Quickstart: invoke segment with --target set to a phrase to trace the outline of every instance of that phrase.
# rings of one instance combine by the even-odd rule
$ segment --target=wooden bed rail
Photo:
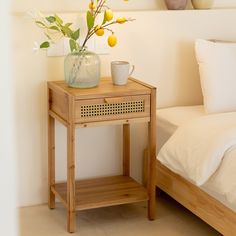
[[[230,236],[235,235],[236,229],[236,213],[208,194],[199,188],[182,177],[176,174],[163,165],[157,160],[156,163],[156,186],[181,204],[193,213],[215,229],[221,233],[226,236]],[[143,165],[144,166],[143,173],[143,181],[145,185],[147,177],[148,169],[148,152],[146,148],[144,152]]]

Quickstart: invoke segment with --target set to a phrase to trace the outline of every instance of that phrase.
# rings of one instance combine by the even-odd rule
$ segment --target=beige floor
[[[154,221],[148,221],[146,217],[146,207],[145,203],[132,204],[84,211],[79,213],[77,219],[77,227],[78,231],[73,235],[86,236],[157,236],[219,236],[220,234],[177,203],[164,194],[156,200],[158,204],[157,208],[158,218]],[[20,209],[20,228],[21,236],[61,236],[72,235],[66,232],[66,210],[58,203],[56,210],[49,210],[46,205],[24,208]]]

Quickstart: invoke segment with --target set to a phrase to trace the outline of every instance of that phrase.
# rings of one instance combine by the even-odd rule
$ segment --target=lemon
[[[108,39],[108,44],[110,47],[114,47],[117,43],[117,39],[115,35],[113,34],[109,36]]]
[[[128,20],[124,17],[121,17],[117,18],[116,22],[120,24],[122,24],[126,22]]]
[[[89,5],[89,9],[94,10],[96,8],[96,4],[94,2],[90,2]]]
[[[100,27],[101,26],[96,26],[95,28],[95,32],[97,36],[103,36],[104,34],[104,28]]]
[[[108,9],[105,11],[105,18],[107,21],[111,21],[113,18],[113,14],[112,10]]]

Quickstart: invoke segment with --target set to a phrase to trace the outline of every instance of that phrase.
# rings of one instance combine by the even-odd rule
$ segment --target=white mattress
[[[193,119],[201,116],[206,115],[203,106],[184,106],[180,107],[176,107],[161,109],[157,109],[157,153],[163,145],[170,137],[175,131],[178,127]],[[216,172],[201,188],[202,190],[206,192],[210,195],[218,200],[231,209],[236,212],[236,205],[231,203],[227,201],[226,196],[220,193],[219,192],[219,184],[221,174],[222,175],[226,173],[221,171],[228,169],[224,167],[226,160],[221,167]]]
[[[170,137],[175,131],[178,127],[184,124],[190,120],[201,116],[205,115],[204,107],[201,105],[197,106],[183,106],[175,107],[160,109],[157,110],[157,150],[158,152],[163,145]]]

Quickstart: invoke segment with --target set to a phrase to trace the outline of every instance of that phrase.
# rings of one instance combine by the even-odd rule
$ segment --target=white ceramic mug
[[[133,64],[130,72],[130,63],[125,61],[114,61],[112,62],[111,63],[111,73],[113,84],[118,85],[125,85],[127,82],[128,78],[133,72],[135,68]]]

